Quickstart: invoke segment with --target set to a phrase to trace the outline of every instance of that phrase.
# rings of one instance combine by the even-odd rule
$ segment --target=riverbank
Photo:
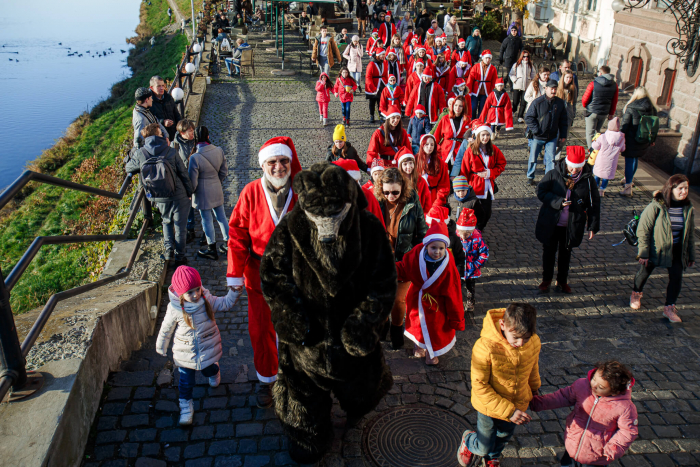
[[[76,119],[60,140],[27,167],[31,169],[111,191],[118,191],[124,177],[122,159],[132,145],[132,130],[131,123],[134,93],[137,87],[147,86],[150,77],[157,74],[171,81],[188,43],[187,36],[170,31],[180,29],[172,26],[168,31],[167,0],[150,0],[150,4],[142,3],[136,37],[130,41],[136,45],[126,61],[132,70],[132,77],[113,85],[110,97]],[[0,255],[3,274],[7,275],[36,236],[79,234],[102,234],[111,232],[123,227],[131,196],[119,202],[47,185],[29,184],[17,198],[0,213]],[[44,246],[12,291],[11,302],[13,312],[18,314],[43,304],[53,293],[71,288],[94,279],[98,276],[111,249],[110,243],[98,244]],[[139,214],[133,228],[139,228],[143,216]],[[157,40],[152,48],[148,42],[153,35]]]

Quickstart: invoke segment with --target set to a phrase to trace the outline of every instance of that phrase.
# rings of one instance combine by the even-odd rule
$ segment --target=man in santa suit
[[[505,92],[503,79],[498,78],[496,82],[494,91],[488,97],[485,103],[480,119],[484,124],[491,125],[493,134],[491,139],[496,140],[500,135],[500,129],[504,124],[507,132],[513,130],[513,118],[512,105],[508,94]]]
[[[436,123],[441,112],[446,106],[444,90],[439,84],[432,82],[432,75],[428,72],[424,72],[420,84],[412,90],[412,94],[408,97],[405,115],[411,117],[414,113],[414,109],[418,104],[422,105],[426,108],[429,119],[432,124]]]
[[[420,83],[422,79],[422,76],[425,70],[425,63],[419,60],[415,62],[413,72],[409,72],[407,77],[404,95],[402,104],[406,107],[407,100],[411,93]]]
[[[360,186],[368,203],[366,209],[377,217],[381,221],[382,225],[386,228],[381,207],[378,202],[371,189]],[[361,179],[361,172],[356,161],[352,159],[340,159],[332,163],[343,169],[359,184]]]
[[[466,42],[464,38],[459,38],[457,49],[453,50],[451,61],[453,65],[459,61],[467,62],[471,68],[472,62],[471,55],[466,48]]]
[[[387,10],[384,23],[381,24],[379,28],[379,36],[384,48],[388,48],[391,44],[391,39],[396,33],[396,26],[392,22],[391,12]]]
[[[467,60],[459,58],[454,64],[450,70],[448,77],[448,81],[446,89],[449,93],[455,85],[458,79],[462,79],[466,82],[469,76],[469,73],[471,66]],[[468,58],[469,54],[467,51],[466,55]]]
[[[271,319],[271,312],[262,294],[259,270],[261,258],[271,235],[277,224],[294,207],[297,197],[291,188],[293,177],[302,170],[291,138],[282,136],[270,139],[261,148],[258,155],[259,163],[263,170],[263,177],[247,184],[243,189],[229,221],[227,284],[234,291],[241,292],[245,285],[248,298],[248,329],[254,353],[254,364],[260,384],[256,392],[258,408],[266,408],[272,405],[272,387],[277,378],[278,367],[277,338]]]
[[[375,123],[374,113],[379,104],[382,91],[388,80],[388,67],[385,58],[385,50],[375,48],[370,61],[367,66],[365,77],[365,91],[366,97],[369,102],[370,118],[370,123]]]
[[[491,65],[492,56],[491,51],[487,49],[482,52],[480,62],[471,67],[467,81],[467,86],[469,87],[472,98],[472,118],[476,119],[481,113],[488,95],[493,91],[497,77],[497,71],[495,67]]]

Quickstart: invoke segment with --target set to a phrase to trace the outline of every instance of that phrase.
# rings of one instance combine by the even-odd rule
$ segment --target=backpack
[[[626,242],[632,246],[638,246],[638,238],[636,232],[638,227],[639,221],[639,216],[636,212],[636,210],[633,210],[633,217],[624,227],[622,231],[625,239],[618,243],[612,246],[616,246]]]
[[[144,151],[141,152],[146,158],[140,167],[140,178],[148,199],[155,198],[171,198],[175,193],[176,188],[175,175],[172,167],[165,157],[167,151],[158,156],[152,156]]]
[[[635,137],[635,141],[639,143],[654,143],[658,134],[659,128],[659,119],[657,116],[647,115],[641,115],[639,123]]]

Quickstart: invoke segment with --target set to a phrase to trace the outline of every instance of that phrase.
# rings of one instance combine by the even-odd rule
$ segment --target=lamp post
[[[193,40],[195,40],[197,36],[196,37],[195,22],[194,4],[194,0],[191,0],[191,16],[193,35]]]

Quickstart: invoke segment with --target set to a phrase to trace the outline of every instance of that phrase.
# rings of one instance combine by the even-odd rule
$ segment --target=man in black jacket
[[[523,48],[522,40],[518,35],[517,25],[514,22],[511,26],[509,35],[503,40],[500,51],[500,64],[505,66],[505,86],[510,83],[509,73],[513,65],[517,60]]]
[[[166,129],[168,139],[173,142],[176,131],[176,125],[181,119],[180,113],[174,100],[167,92],[164,80],[159,76],[153,76],[150,81],[150,88],[153,93],[153,103],[151,108],[151,112]]]
[[[566,140],[568,128],[568,120],[565,101],[555,95],[559,84],[553,80],[549,80],[546,85],[545,94],[535,99],[531,104],[524,118],[528,128],[528,144],[530,151],[527,173],[528,182],[531,186],[536,184],[534,180],[537,161],[540,152],[544,147],[545,174],[554,168],[554,156],[557,145],[563,144]]]
[[[358,31],[361,38],[365,38],[365,32],[367,25],[367,21],[369,17],[369,9],[365,0],[363,0],[357,4],[356,15],[358,22]]]

